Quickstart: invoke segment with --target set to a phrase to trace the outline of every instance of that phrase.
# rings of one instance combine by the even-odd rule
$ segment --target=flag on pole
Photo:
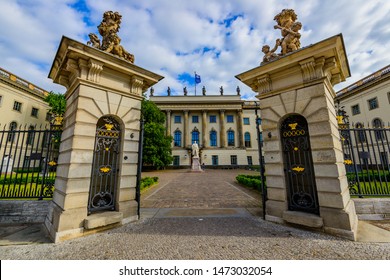
[[[195,83],[197,84],[201,83],[201,79],[200,75],[199,75],[195,73]]]

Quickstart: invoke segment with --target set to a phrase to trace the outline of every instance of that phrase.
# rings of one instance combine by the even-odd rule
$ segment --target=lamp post
[[[262,153],[262,145],[260,137],[260,130],[259,126],[261,125],[261,119],[258,114],[259,103],[255,102],[256,108],[255,106],[256,122],[257,137],[258,143],[259,160],[260,166],[260,172],[262,188],[262,201],[263,219],[265,220],[266,209],[267,191],[265,185],[264,166],[263,158]]]
[[[144,128],[145,120],[141,117],[140,124],[138,152],[138,164],[137,168],[136,187],[136,201],[138,202],[137,211],[138,218],[140,219],[140,211],[141,195],[140,191],[142,167],[143,148],[144,132]]]

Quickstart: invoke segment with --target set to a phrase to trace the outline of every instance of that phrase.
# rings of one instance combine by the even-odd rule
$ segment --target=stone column
[[[350,197],[341,144],[335,112],[334,103],[335,92],[333,86],[350,76],[342,35],[337,35],[290,54],[277,60],[258,67],[236,76],[239,79],[258,93],[257,98],[261,100],[260,104],[261,110],[263,135],[270,135],[264,138],[265,167],[267,175],[267,182],[268,200],[266,204],[266,219],[275,222],[287,222],[322,229],[326,232],[353,240],[356,240],[358,222],[354,204]],[[288,210],[287,188],[288,188],[285,172],[293,172],[286,169],[281,144],[280,126],[286,118],[295,114],[303,116],[308,124],[308,133],[310,137],[311,153],[313,163],[315,188],[318,198],[318,215],[296,210]]]
[[[171,110],[167,110],[166,112],[167,120],[166,119],[167,125],[167,136],[171,136]]]
[[[225,110],[220,110],[220,146],[221,148],[225,148],[226,146],[226,138],[225,121]]]
[[[54,194],[51,208],[45,221],[45,225],[52,239],[56,242],[88,234],[114,226],[130,222],[138,219],[136,195],[136,186],[137,164],[142,94],[151,86],[159,81],[162,77],[132,64],[124,60],[63,36],[49,75],[54,82],[62,85],[67,88],[65,95],[67,102],[60,148]],[[91,174],[108,171],[92,170],[95,147],[95,140],[98,122],[108,116],[115,119],[120,128],[119,148],[120,152],[117,168],[117,182],[115,187],[116,197],[112,198],[115,205],[111,209],[98,212],[89,211],[89,199]],[[110,170],[110,166],[106,166],[105,170]],[[110,199],[106,194],[105,200]]]
[[[243,133],[243,127],[242,110],[237,110],[238,120],[237,119],[238,131],[239,147],[242,148],[244,148]]]
[[[208,145],[207,140],[207,112],[208,111],[204,110],[202,112],[202,144],[205,149]]]
[[[184,143],[184,148],[185,148],[190,145],[191,145],[189,135],[190,134],[188,130],[189,125],[188,122],[189,111],[187,110],[185,110],[184,113],[184,121],[183,125]]]

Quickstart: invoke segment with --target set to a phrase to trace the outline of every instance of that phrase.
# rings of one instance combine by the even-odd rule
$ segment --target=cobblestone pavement
[[[313,259],[378,260],[390,260],[390,243],[368,242],[354,242],[321,233],[273,223],[262,220],[258,210],[261,199],[258,193],[241,187],[234,182],[235,176],[239,173],[257,174],[253,172],[241,170],[207,170],[203,173],[192,173],[187,170],[147,172],[142,176],[156,176],[160,177],[158,186],[153,187],[142,194],[142,211],[140,220],[123,226],[92,235],[55,244],[36,238],[34,242],[23,243],[22,229],[17,236],[6,234],[1,236],[9,241],[0,246],[0,259],[42,259],[46,260],[81,259],[99,260],[110,259],[154,259],[158,260],[179,259],[187,260],[200,259],[267,259],[271,260],[284,259],[309,260]],[[37,227],[29,231],[36,237]]]
[[[151,172],[144,172],[143,176],[153,177],[155,176],[159,177],[159,184],[157,189],[153,188],[142,194],[141,199],[141,207],[146,208],[252,208],[261,206],[261,197],[260,193],[240,186],[235,181],[235,177],[239,174],[244,174],[259,175],[255,172],[246,170],[207,170],[201,173],[187,170],[177,170],[179,171],[167,170],[169,171]]]

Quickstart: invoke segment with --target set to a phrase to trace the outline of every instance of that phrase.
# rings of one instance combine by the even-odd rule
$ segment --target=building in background
[[[390,65],[385,67],[337,92],[335,100],[337,115],[341,116],[339,120],[341,128],[343,146],[345,162],[347,165],[347,171],[353,171],[352,165],[354,165],[358,171],[372,169],[386,171],[390,171],[390,131],[389,127],[390,117]]]
[[[45,158],[49,141],[50,117],[48,111],[50,107],[44,100],[48,92],[21,78],[9,72],[4,69],[0,68],[0,161],[1,173],[7,173],[21,168],[28,167],[35,168],[41,166]]]
[[[390,120],[390,64],[374,73],[352,84],[336,93],[335,104],[339,103],[339,107],[344,106],[343,108],[348,116],[349,123],[356,127],[362,126],[365,127],[380,127],[384,125],[385,122],[386,126]]]
[[[185,94],[182,96],[150,96],[150,100],[154,102],[162,111],[166,113],[166,123],[167,133],[173,137],[172,149],[173,161],[172,165],[176,167],[191,167],[191,146],[196,141],[200,148],[200,158],[201,164],[208,167],[221,168],[243,167],[246,166],[259,165],[259,158],[256,125],[256,116],[255,112],[256,104],[254,101],[243,101],[239,95],[211,95],[189,96]]]
[[[17,128],[27,126],[34,126],[49,125],[50,115],[48,115],[49,106],[43,99],[48,95],[47,91],[9,72],[4,69],[0,68],[0,121],[1,129],[8,128]]]

